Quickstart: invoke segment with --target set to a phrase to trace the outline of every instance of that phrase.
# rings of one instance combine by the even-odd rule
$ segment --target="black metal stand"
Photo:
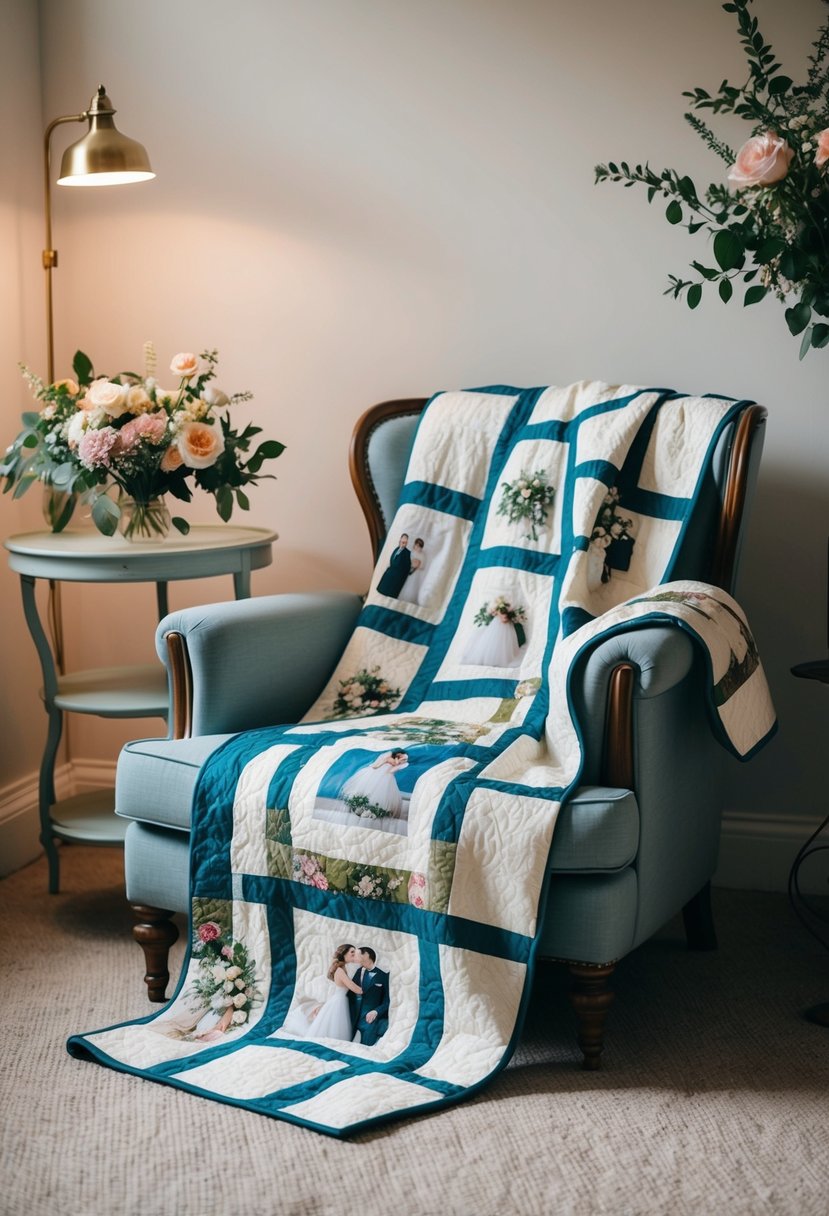
[[[829,940],[819,927],[829,928],[829,919],[811,905],[800,890],[799,881],[799,871],[806,859],[820,852],[829,852],[829,844],[816,843],[829,824],[829,814],[821,823],[799,850],[791,867],[788,883],[789,898],[795,912],[803,925],[825,948],[829,949]],[[829,685],[829,659],[806,662],[792,667],[792,674],[799,678],[814,679]],[[829,1001],[803,1011],[804,1018],[819,1025],[829,1028]]]

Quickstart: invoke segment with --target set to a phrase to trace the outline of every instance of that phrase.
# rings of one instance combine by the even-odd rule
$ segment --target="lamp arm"
[[[48,377],[49,384],[54,380],[54,333],[51,271],[57,266],[57,252],[52,246],[51,194],[50,169],[50,151],[51,137],[54,130],[59,125],[72,122],[84,122],[89,118],[89,111],[78,114],[63,116],[54,119],[45,129],[43,149],[45,230],[45,247],[42,253],[42,264],[46,274],[46,311],[47,333]]]

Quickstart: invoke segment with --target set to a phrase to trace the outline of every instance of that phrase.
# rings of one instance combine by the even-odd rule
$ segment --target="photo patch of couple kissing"
[[[300,1038],[331,1038],[373,1046],[388,1028],[390,998],[389,973],[378,966],[376,952],[369,946],[356,946],[344,942],[335,949],[326,977],[325,997],[321,1000],[302,998],[290,1011],[282,1027],[283,1031]]]

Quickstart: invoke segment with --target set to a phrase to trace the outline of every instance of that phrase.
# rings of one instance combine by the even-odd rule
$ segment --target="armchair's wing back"
[[[765,432],[766,409],[749,403],[723,432],[706,477],[694,519],[683,543],[673,578],[704,580],[733,593],[747,517],[757,478]],[[379,554],[398,503],[417,426],[427,398],[408,398],[383,402],[370,408],[359,420],[353,432],[349,460],[352,481],[366,519],[375,561]]]

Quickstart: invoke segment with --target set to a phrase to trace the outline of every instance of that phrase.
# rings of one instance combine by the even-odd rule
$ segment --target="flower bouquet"
[[[371,801],[367,795],[363,794],[346,795],[343,800],[349,811],[359,818],[372,819],[380,819],[390,817],[391,811],[378,803]]]
[[[167,494],[183,502],[191,501],[193,484],[214,496],[220,519],[229,521],[235,504],[246,511],[250,504],[243,488],[271,475],[260,473],[264,461],[278,457],[285,446],[274,440],[263,441],[247,456],[254,438],[262,429],[249,424],[241,431],[234,429],[227,409],[252,397],[247,391],[228,396],[214,385],[217,351],[177,354],[169,368],[179,385],[172,389],[161,388],[156,378],[156,355],[151,343],[144,345],[145,373],[122,372],[112,378],[96,376],[91,360],[80,350],[72,361],[75,377],[46,384],[24,368],[24,375],[41,410],[22,414],[23,429],[7,450],[0,467],[5,489],[18,498],[35,482],[90,503],[93,522],[102,533],[110,536],[119,528],[128,539],[162,539],[171,523],[185,535],[190,525],[181,517],[170,518],[162,499]],[[53,530],[61,530],[71,515],[71,508],[53,521]]]
[[[526,613],[523,607],[514,605],[503,597],[499,596],[490,603],[484,603],[473,618],[473,623],[479,627],[488,626],[496,617],[514,626],[519,646],[525,645],[526,636],[523,624],[526,620]]]
[[[555,490],[547,481],[546,472],[538,470],[530,474],[522,470],[519,478],[512,483],[502,482],[502,496],[496,514],[506,516],[509,522],[529,521],[530,530],[525,535],[525,539],[538,540],[538,529],[546,525],[548,509],[553,502]]]
[[[609,581],[611,568],[624,571],[629,569],[632,556],[632,550],[635,542],[631,534],[634,520],[622,516],[619,511],[619,490],[612,486],[608,491],[599,510],[591,535],[591,546],[594,551],[601,551],[603,558],[602,582]]]
[[[229,1030],[237,1029],[246,1023],[254,1006],[261,1002],[261,993],[258,988],[255,972],[255,960],[250,957],[245,945],[223,933],[220,925],[214,921],[207,921],[196,929],[193,955],[199,959],[198,974],[192,986],[198,1009],[211,1009],[222,1016],[223,1028]]]
[[[379,666],[373,666],[371,670],[361,669],[352,677],[339,681],[339,687],[334,703],[333,712],[336,717],[356,716],[366,714],[376,714],[389,709],[400,696],[400,688],[394,688],[378,674],[380,670]]]
[[[734,0],[721,6],[735,16],[748,64],[748,79],[739,88],[724,81],[713,94],[700,87],[683,93],[693,110],[736,114],[752,125],[752,135],[736,154],[694,113],[684,117],[712,151],[729,166],[728,183],[714,182],[701,195],[691,178],[668,168],[657,174],[647,166],[610,163],[596,167],[595,180],[645,185],[649,203],[656,197],[669,200],[665,214],[669,224],[684,225],[691,235],[703,230],[711,234],[714,266],[692,261],[697,281],[670,275],[666,295],[684,299],[692,310],[699,304],[705,284],[715,285],[722,302],[729,302],[740,279],[746,286],[743,305],[752,305],[771,293],[786,306],[785,318],[791,334],[801,337],[800,356],[829,343],[829,323],[814,318],[829,318],[829,193],[826,180],[829,148],[829,20],[820,26],[806,81],[799,85],[781,71],[773,51],[749,11],[752,0]]]

